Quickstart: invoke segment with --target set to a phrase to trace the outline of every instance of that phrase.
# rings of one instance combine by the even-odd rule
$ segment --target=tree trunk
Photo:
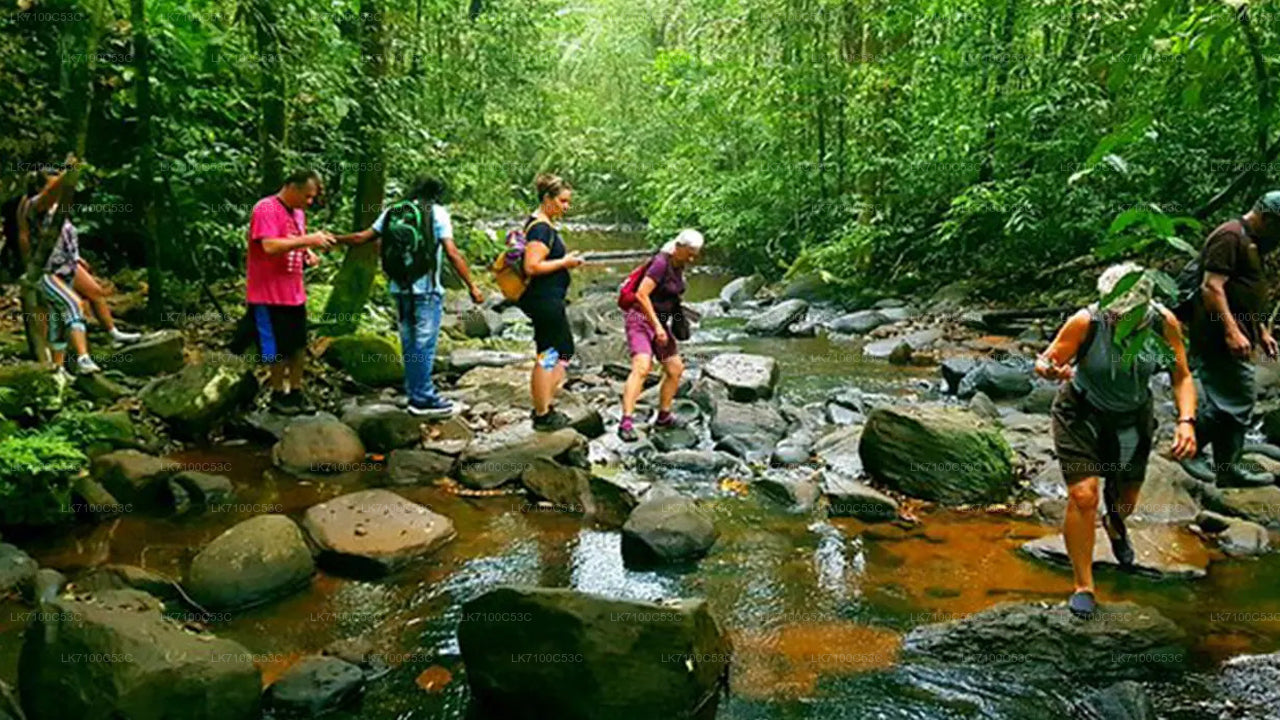
[[[149,42],[146,14],[146,0],[130,0],[136,78],[135,85],[137,104],[139,159],[139,176],[137,180],[138,217],[139,227],[144,236],[148,262],[147,267],[148,294],[147,313],[151,323],[158,323],[162,317],[165,297],[161,269],[161,254],[156,229],[155,184],[155,151],[151,129],[152,113],[152,101],[150,85]]]
[[[1004,90],[1010,73],[1009,65],[1013,56],[1011,52],[1014,36],[1016,20],[1016,0],[1007,0],[1001,35],[1001,60],[996,73],[995,84],[989,107],[983,157],[978,179],[979,184],[988,182],[994,178],[994,160],[997,130],[996,125]]]
[[[364,61],[366,98],[361,110],[357,144],[361,151],[356,183],[356,195],[352,221],[355,228],[368,228],[382,210],[385,183],[383,131],[386,113],[381,103],[381,89],[386,73],[384,29],[382,23],[382,0],[361,0],[360,46]],[[341,334],[354,330],[358,317],[368,300],[379,263],[378,246],[374,242],[349,248],[333,286],[321,325],[328,334]]]
[[[279,21],[271,0],[257,0],[252,7],[253,22],[259,55],[260,75],[260,102],[262,109],[262,119],[260,127],[260,194],[266,195],[278,190],[286,174],[284,166],[284,150],[287,145],[287,135],[286,86],[282,56],[283,45],[275,26]]]

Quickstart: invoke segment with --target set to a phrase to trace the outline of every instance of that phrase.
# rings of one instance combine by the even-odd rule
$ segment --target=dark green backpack
[[[422,277],[435,274],[438,241],[434,235],[434,228],[429,216],[416,201],[402,201],[390,206],[381,234],[380,251],[382,268],[385,274],[402,288],[406,288]]]

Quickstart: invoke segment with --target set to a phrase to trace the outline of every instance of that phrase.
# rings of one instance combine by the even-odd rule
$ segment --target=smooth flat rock
[[[471,488],[490,489],[517,478],[537,459],[555,459],[576,446],[586,446],[586,439],[571,427],[552,432],[536,432],[528,421],[508,425],[496,431],[480,435],[465,450],[459,459],[458,474],[461,482]]]
[[[772,357],[740,353],[724,353],[713,357],[703,370],[705,375],[724,384],[729,390],[730,397],[737,402],[751,402],[772,397],[779,378],[778,362]]]
[[[1127,530],[1136,555],[1135,568],[1139,573],[1158,578],[1195,579],[1205,577],[1209,562],[1209,556],[1201,540],[1183,528],[1167,525],[1131,526]],[[1055,533],[1026,543],[1019,549],[1034,558],[1061,565],[1069,565],[1063,536]],[[1097,527],[1094,548],[1094,564],[1118,568],[1108,537],[1102,527]]]
[[[431,553],[454,538],[456,534],[451,520],[388,490],[370,489],[340,496],[309,508],[301,524],[319,551],[319,561],[326,568],[363,577],[385,575]]]
[[[1256,488],[1223,489],[1221,492],[1224,509],[1231,514],[1273,529],[1280,528],[1280,488],[1273,485]]]
[[[316,717],[327,711],[339,708],[353,700],[362,692],[365,680],[364,672],[357,666],[335,657],[309,656],[292,666],[266,690],[266,700],[274,710],[287,716]]]
[[[887,338],[869,343],[863,346],[863,354],[868,357],[878,359],[888,359],[898,346],[905,343],[914,351],[925,349],[944,336],[942,330],[937,328],[929,328],[904,335]]]
[[[250,518],[228,529],[203,548],[192,561],[184,586],[195,601],[210,610],[237,610],[267,602],[299,589],[309,581],[315,569],[313,558],[300,529],[290,518],[276,513]]]

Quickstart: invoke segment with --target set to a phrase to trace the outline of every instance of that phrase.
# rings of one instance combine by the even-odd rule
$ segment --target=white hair
[[[696,251],[700,251],[704,243],[704,237],[700,232],[694,229],[687,228],[680,231],[674,239],[668,242],[661,248],[661,252],[669,254],[674,253],[677,247],[686,247]]]
[[[1119,314],[1124,314],[1136,307],[1150,303],[1154,292],[1153,282],[1145,273],[1145,268],[1137,263],[1127,261],[1110,266],[1100,276],[1097,283],[1097,288],[1100,298],[1104,298],[1111,294],[1122,280],[1131,274],[1138,273],[1143,276],[1122,295],[1112,299],[1107,308]]]

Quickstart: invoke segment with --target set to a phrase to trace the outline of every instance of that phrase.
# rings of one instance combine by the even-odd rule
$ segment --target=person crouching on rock
[[[1096,607],[1092,566],[1100,478],[1105,480],[1106,507],[1102,522],[1119,565],[1129,568],[1135,560],[1124,522],[1137,504],[1156,425],[1149,381],[1165,353],[1143,348],[1160,341],[1150,336],[1150,344],[1131,340],[1129,351],[1120,347],[1114,338],[1119,321],[1133,313],[1145,314],[1128,338],[1136,339],[1143,333],[1157,333],[1172,351],[1172,383],[1178,414],[1172,448],[1173,457],[1180,459],[1195,455],[1196,392],[1188,364],[1179,322],[1169,310],[1152,300],[1153,280],[1145,276],[1102,309],[1097,302],[1073,314],[1035,364],[1036,372],[1043,377],[1064,381],[1050,409],[1053,439],[1069,495],[1063,529],[1066,547],[1073,568],[1075,589],[1067,604],[1072,614],[1088,618]],[[1139,265],[1127,262],[1107,269],[1098,280],[1098,290],[1103,299],[1112,295],[1126,275],[1145,272]]]
[[[677,426],[677,420],[671,409],[685,366],[678,353],[676,340],[671,331],[673,321],[681,311],[681,298],[685,288],[683,269],[696,260],[704,242],[702,234],[692,229],[684,229],[649,261],[634,290],[635,299],[625,314],[625,328],[632,359],[631,370],[625,385],[622,398],[622,416],[618,431],[619,437],[628,443],[638,439],[634,424],[634,410],[655,357],[663,365],[664,376],[659,393],[659,410],[655,423],[658,428]]]

